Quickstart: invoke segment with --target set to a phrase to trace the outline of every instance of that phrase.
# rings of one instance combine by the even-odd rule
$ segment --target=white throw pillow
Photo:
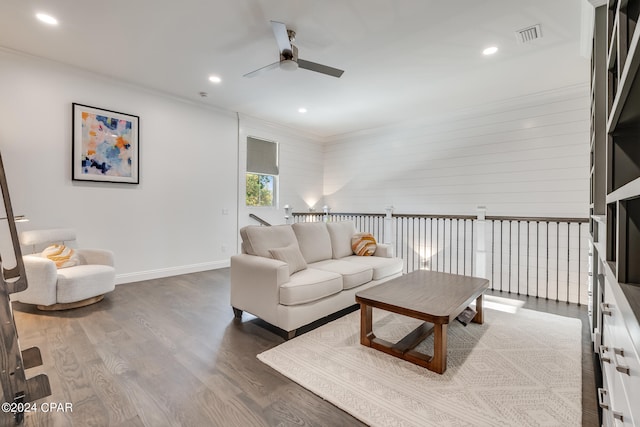
[[[290,276],[297,272],[303,270],[307,268],[307,264],[298,246],[293,244],[292,244],[285,247],[269,249],[271,256],[275,259],[286,262],[288,264]]]
[[[58,269],[70,267],[75,266],[80,264],[78,256],[73,249],[72,249],[63,245],[56,244],[46,247],[40,255],[42,257],[47,258],[55,263]]]

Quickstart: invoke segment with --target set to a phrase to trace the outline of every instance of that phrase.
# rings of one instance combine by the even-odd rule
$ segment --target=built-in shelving
[[[606,199],[606,203],[611,203],[616,201],[634,197],[635,195],[640,194],[640,178],[637,178],[620,187],[616,190],[607,194]]]
[[[610,184],[608,187],[609,192],[612,192],[640,177],[640,127],[629,128],[627,127],[619,127],[610,133],[609,144],[608,148],[610,173],[609,172]]]
[[[608,11],[614,14],[613,23],[611,16],[609,20],[613,26],[609,31],[609,44],[607,56],[608,76],[608,130],[610,131],[617,126],[618,122],[623,123],[632,120],[632,117],[639,114],[637,107],[637,99],[640,95],[637,90],[633,92],[632,87],[635,80],[635,75],[640,64],[640,58],[633,54],[637,49],[640,42],[640,31],[636,31],[640,5],[635,1],[627,1],[616,5]]]
[[[601,401],[603,426],[612,426],[621,421],[625,425],[640,425],[640,405],[635,404],[637,397],[631,390],[640,390],[640,372],[630,374],[618,365],[617,355],[624,354],[625,361],[640,370],[640,121],[640,28],[637,24],[640,17],[640,0],[609,0],[607,5],[596,8],[591,71],[590,195],[591,233],[591,251],[594,257],[590,261],[591,279],[590,283],[591,301],[590,316],[594,348],[601,362],[603,377],[603,387],[599,392],[599,396],[606,396],[606,404]]]
[[[640,197],[629,199],[625,199],[619,203],[620,208],[620,212],[619,216],[620,220],[619,231],[620,237],[619,248],[618,281],[623,283],[640,285],[640,261],[639,257],[640,253]]]
[[[640,28],[637,24],[640,17],[640,0],[609,0],[607,5],[598,9],[594,29],[592,64],[592,117],[590,177],[592,215],[605,216],[606,229],[604,247],[604,262],[610,267],[618,283],[640,283],[640,263],[634,261],[640,259],[640,237],[637,230],[640,218],[640,131]],[[601,224],[592,224],[593,242],[601,242]],[[604,189],[598,185],[597,179],[604,169],[606,184]],[[603,117],[606,123],[604,135],[598,133]],[[597,90],[603,83],[606,88],[606,96]],[[604,111],[597,106],[604,103],[608,106]],[[598,150],[603,144],[605,148],[604,152]],[[601,27],[606,22],[606,31]],[[640,318],[640,306],[637,313]]]
[[[617,261],[618,248],[617,244],[618,232],[618,207],[616,202],[607,204],[606,227],[606,261],[614,265]],[[614,267],[614,273],[616,270]]]
[[[592,237],[593,243],[604,243],[606,240],[605,231],[606,233],[606,216],[602,215],[591,215],[592,231]]]

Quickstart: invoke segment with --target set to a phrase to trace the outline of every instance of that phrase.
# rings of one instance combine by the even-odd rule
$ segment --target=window
[[[246,185],[246,206],[276,206],[276,201],[277,176],[279,172],[278,165],[278,143],[250,137],[247,138],[247,162]]]

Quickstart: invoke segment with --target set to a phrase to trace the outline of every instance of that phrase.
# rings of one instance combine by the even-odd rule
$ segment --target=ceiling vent
[[[518,43],[522,44],[531,42],[542,37],[541,29],[540,24],[529,27],[516,31],[516,36]]]

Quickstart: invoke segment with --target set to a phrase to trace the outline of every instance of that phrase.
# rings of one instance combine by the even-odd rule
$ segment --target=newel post
[[[487,260],[486,227],[486,206],[479,206],[476,208],[477,212],[477,217],[474,240],[475,263],[472,275],[478,277],[487,278]]]
[[[325,223],[329,221],[330,219],[330,213],[331,209],[328,205],[324,205],[322,208],[323,212],[323,220]]]
[[[393,220],[392,216],[393,212],[393,206],[389,206],[385,208],[386,214],[384,220],[384,239],[383,243],[388,244],[392,244],[395,240],[393,234],[393,228],[392,224]]]
[[[284,206],[285,216],[285,223],[288,224],[292,224],[293,222],[293,217],[292,215],[293,207],[287,204],[287,205]]]

